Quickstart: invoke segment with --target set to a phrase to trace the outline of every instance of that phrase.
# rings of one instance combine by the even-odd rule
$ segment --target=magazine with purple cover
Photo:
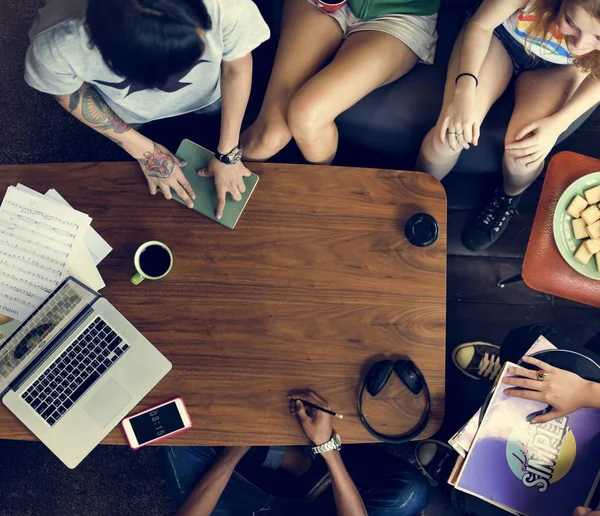
[[[481,409],[479,409],[474,415],[448,442],[461,456],[466,457],[466,455],[469,451],[478,429]],[[524,356],[531,356],[532,354],[557,348],[543,336],[539,336],[532,346],[527,351]],[[494,389],[497,385],[497,381],[492,388]]]
[[[544,424],[529,424],[527,416],[546,407],[543,403],[511,397],[504,394],[504,388],[500,387],[495,392],[456,482],[456,488],[499,505],[529,516],[571,515],[575,507],[588,503],[599,476],[600,466],[600,410],[590,409],[581,409],[569,415]],[[507,368],[515,364],[507,363],[501,372],[501,377],[507,376]]]

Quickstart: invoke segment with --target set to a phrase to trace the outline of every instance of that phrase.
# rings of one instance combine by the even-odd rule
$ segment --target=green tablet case
[[[238,203],[228,196],[222,218],[218,220],[215,215],[218,201],[213,177],[201,177],[196,174],[198,170],[207,167],[214,153],[185,138],[181,143],[176,153],[178,158],[187,162],[186,166],[182,167],[182,171],[190,183],[196,195],[194,203],[194,210],[211,219],[229,228],[233,229],[237,223],[243,211],[259,180],[258,176],[252,173],[250,177],[243,178],[247,189]],[[173,191],[173,197],[179,202],[184,204],[181,198]]]

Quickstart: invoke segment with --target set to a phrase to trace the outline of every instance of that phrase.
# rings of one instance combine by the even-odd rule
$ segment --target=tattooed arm
[[[141,168],[147,180],[151,195],[156,194],[159,188],[167,199],[172,199],[171,188],[192,208],[195,195],[191,186],[180,169],[184,164],[164,147],[147,138],[126,124],[110,107],[96,90],[85,82],[80,89],[69,95],[54,96],[61,106],[86,125],[90,127],[120,146],[139,162]]]

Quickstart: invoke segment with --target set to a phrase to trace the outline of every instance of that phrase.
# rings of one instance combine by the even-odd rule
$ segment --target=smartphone
[[[176,398],[145,410],[132,416],[124,418],[121,423],[123,429],[130,447],[135,450],[147,445],[155,443],[161,440],[191,428],[192,424],[190,417],[182,399]]]

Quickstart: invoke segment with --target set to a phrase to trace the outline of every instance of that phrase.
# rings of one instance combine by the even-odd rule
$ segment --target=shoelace
[[[491,202],[487,205],[485,210],[482,215],[481,219],[483,224],[489,225],[494,221],[493,230],[497,232],[500,230],[506,219],[516,213],[516,208],[512,207],[513,198],[505,195],[495,195]]]
[[[493,380],[496,378],[501,369],[501,364],[500,357],[486,352],[480,361],[478,368],[478,372],[479,376]]]

